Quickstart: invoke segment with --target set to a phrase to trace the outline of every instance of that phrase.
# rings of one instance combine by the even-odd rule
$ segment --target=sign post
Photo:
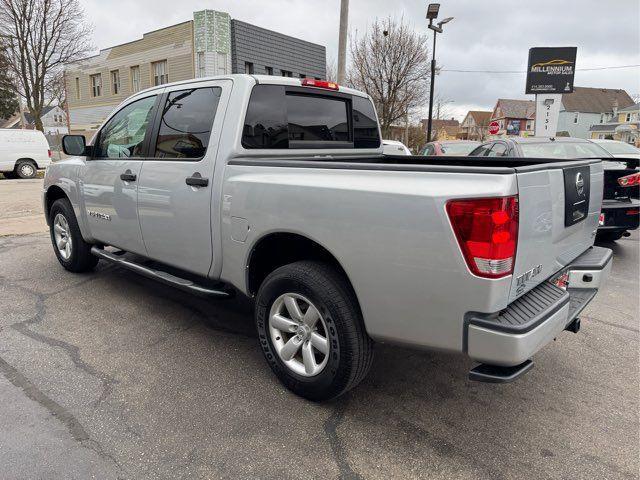
[[[562,93],[573,93],[577,47],[536,47],[529,50],[529,54],[525,94],[536,94],[535,136],[544,137],[552,137],[556,135]]]

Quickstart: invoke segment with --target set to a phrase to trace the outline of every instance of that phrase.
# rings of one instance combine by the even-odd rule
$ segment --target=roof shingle
[[[591,88],[592,87],[574,87],[574,93],[562,94],[562,104],[565,111],[573,112],[594,113],[611,113],[616,102],[619,110],[630,106],[634,104],[632,99],[625,90],[619,89]]]

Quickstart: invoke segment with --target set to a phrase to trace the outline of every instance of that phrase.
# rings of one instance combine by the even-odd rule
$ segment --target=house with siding
[[[535,101],[512,99],[498,99],[491,115],[490,123],[494,121],[498,122],[499,130],[497,134],[491,137],[501,137],[506,135],[525,136],[533,133],[533,128],[529,134],[527,127],[532,125],[531,120],[535,118]]]
[[[590,128],[594,125],[611,123],[619,110],[634,105],[634,101],[625,90],[617,89],[574,87],[574,92],[562,95],[557,131],[561,135],[587,139],[592,137]]]
[[[467,140],[484,141],[488,135],[488,128],[492,112],[490,111],[469,111],[461,124],[458,136],[461,139]]]
[[[196,78],[235,73],[264,74],[286,76],[324,78],[326,74],[326,51],[325,47],[232,19],[228,13],[211,10],[195,11],[191,20],[143,34],[142,38],[120,45],[103,49],[96,55],[65,66],[65,84],[70,132],[91,136],[118,104],[131,95],[141,90],[166,83]]]
[[[593,124],[589,131],[591,139],[610,139],[617,140],[632,144],[636,146],[640,146],[640,103],[636,103],[632,105],[619,110],[614,107],[614,115],[610,122]]]

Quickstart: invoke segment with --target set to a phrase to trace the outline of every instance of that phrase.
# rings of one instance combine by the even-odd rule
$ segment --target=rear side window
[[[203,157],[208,146],[211,130],[221,93],[221,88],[215,87],[176,91],[169,93],[164,106],[158,133],[154,158],[174,158],[195,159]]]
[[[244,124],[242,144],[245,148],[252,149],[335,148],[376,148],[380,146],[380,141],[376,116],[371,102],[366,98],[308,92],[303,89],[288,89],[283,86],[269,85],[258,85],[253,88]]]

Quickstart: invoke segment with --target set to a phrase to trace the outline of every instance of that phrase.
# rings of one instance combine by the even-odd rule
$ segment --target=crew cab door
[[[212,205],[214,168],[224,114],[232,84],[231,80],[217,80],[199,83],[190,86],[178,85],[167,88],[161,98],[155,120],[149,150],[149,158],[143,163],[138,186],[138,212],[142,234],[148,257],[203,276],[207,275],[213,261],[212,238],[212,209],[219,208],[217,204]]]
[[[143,158],[149,141],[150,130],[155,114],[159,95],[152,95],[132,101],[123,107],[106,122],[97,135],[94,143],[92,155],[79,170],[81,197],[84,203],[84,212],[92,237],[102,243],[118,247],[124,250],[144,255],[145,251],[139,224],[137,209],[138,182]]]

